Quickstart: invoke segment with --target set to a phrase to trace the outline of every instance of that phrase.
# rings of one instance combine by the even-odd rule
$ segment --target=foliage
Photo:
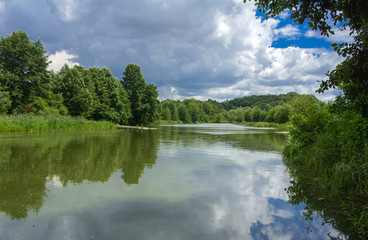
[[[8,108],[8,113],[16,113],[23,112],[25,105],[32,103],[37,96],[48,100],[50,96],[50,78],[47,72],[47,67],[49,63],[41,40],[31,41],[26,33],[22,31],[18,31],[4,37],[1,37],[0,44],[0,88],[9,93],[12,107]]]
[[[7,91],[2,91],[0,86],[0,115],[6,114],[9,110],[11,106],[11,102],[12,104],[10,93]]]
[[[122,124],[126,124],[130,116],[130,105],[127,94],[121,82],[114,77],[109,69],[105,68],[100,69],[96,67],[92,67],[84,71],[84,77],[89,90],[92,94],[93,98],[93,109],[91,114],[91,118],[95,120],[106,120]]]
[[[133,125],[146,125],[152,123],[158,116],[158,112],[159,102],[157,98],[158,94],[157,87],[151,83],[147,84],[145,79],[142,74],[139,66],[135,64],[128,64],[123,74],[123,83],[124,87],[127,92],[128,97],[131,104],[131,117],[128,122]]]
[[[234,98],[236,99],[226,101],[222,104],[225,109],[228,110],[240,107],[257,107],[261,109],[262,110],[269,111],[270,109],[279,105],[282,105],[291,101],[295,98],[299,97],[300,95],[294,92],[289,92],[291,93],[276,95],[259,95],[245,96],[241,98]],[[312,98],[314,98],[318,101],[314,96],[310,95],[308,95]]]
[[[265,95],[246,97],[242,98],[243,100],[252,99],[253,105],[249,105],[251,102],[250,100],[247,107],[236,107],[234,104],[227,112],[226,108],[232,100],[220,103],[213,100],[201,101],[193,99],[188,99],[181,101],[175,101],[168,99],[161,102],[160,107],[160,119],[166,121],[170,121],[186,123],[207,122],[205,123],[222,122],[232,122],[237,123],[248,122],[263,122],[276,123],[275,126],[280,126],[276,124],[284,124],[288,122],[291,116],[297,113],[302,113],[312,106],[316,105],[323,106],[324,104],[313,96],[311,95],[300,95],[296,93],[287,93],[289,94],[273,95]],[[268,108],[266,110],[259,107],[261,103]],[[277,103],[281,103],[281,105],[274,105]],[[269,100],[272,102],[267,102]]]
[[[305,168],[321,187],[327,195],[321,196],[327,198],[343,197],[341,198],[358,199],[362,202],[361,208],[367,205],[368,193],[368,146],[367,142],[368,136],[368,120],[359,113],[348,111],[341,115],[337,116],[331,113],[330,106],[326,106],[317,109],[313,109],[306,115],[297,114],[291,119],[292,126],[290,130],[290,140],[283,150],[283,154],[286,162],[294,162],[291,164],[303,164]],[[362,234],[367,234],[367,222],[363,222],[363,215],[352,222],[357,228],[361,230]],[[353,211],[358,210],[352,206]]]
[[[69,113],[73,116],[77,116],[90,117],[93,110],[93,99],[92,94],[85,82],[83,75],[84,71],[84,68],[80,66],[74,66],[73,68],[69,68],[66,64],[63,67],[57,75],[54,81],[54,92],[62,95],[64,100],[64,104],[67,108]]]

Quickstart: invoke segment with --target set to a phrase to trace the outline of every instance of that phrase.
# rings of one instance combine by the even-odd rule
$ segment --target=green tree
[[[128,64],[123,74],[123,85],[128,95],[131,105],[131,111],[132,115],[129,121],[130,124],[137,125],[135,124],[141,125],[150,124],[157,118],[158,114],[159,101],[157,100],[158,94],[157,87],[152,84],[147,84],[145,79],[142,74],[139,66],[135,64]]]
[[[130,116],[130,105],[127,94],[121,82],[113,76],[110,70],[105,67],[101,69],[96,67],[91,67],[85,71],[85,81],[88,88],[93,98],[93,110],[91,114],[91,118],[95,120],[105,120],[115,122],[115,123],[126,124]]]
[[[275,107],[274,117],[274,121],[277,123],[285,123],[289,121],[290,113],[291,108],[290,105],[286,104],[282,105],[280,105]]]
[[[93,111],[93,99],[92,95],[90,91],[87,87],[85,83],[84,76],[84,68],[80,66],[75,66],[71,68],[66,65],[64,65],[54,80],[54,90],[57,94],[61,94],[64,100],[64,104],[67,108],[69,113],[73,116],[78,116],[89,117]]]
[[[261,109],[258,107],[254,107],[252,110],[253,114],[252,112],[252,122],[257,122],[261,121]]]
[[[181,122],[182,121],[184,123],[188,123],[192,122],[190,113],[189,112],[187,108],[184,104],[179,104],[178,109],[178,114]]]
[[[0,44],[0,85],[4,91],[10,92],[11,106],[8,112],[22,112],[25,106],[26,105],[32,103],[35,98],[38,97],[49,99],[51,90],[50,79],[47,69],[49,62],[43,44],[39,39],[35,41],[31,41],[26,33],[22,31],[18,31],[4,37],[1,37]]]
[[[245,107],[244,110],[244,120],[247,122],[251,122],[252,120],[252,115],[253,113],[251,108],[249,107]]]
[[[291,109],[290,114],[293,115],[298,114],[307,115],[308,111],[309,113],[309,108],[318,106],[322,104],[324,104],[317,99],[317,98],[312,95],[302,95],[296,98],[291,101],[290,102]]]
[[[244,119],[244,110],[242,108],[238,108],[236,109],[232,109],[228,111],[228,120],[231,122],[241,123]]]
[[[217,123],[219,123],[223,122],[224,118],[224,117],[223,113],[217,113],[215,117],[215,122]]]
[[[168,107],[164,107],[161,111],[161,119],[164,120],[170,121],[171,119],[171,112],[169,108]]]
[[[0,115],[5,114],[7,114],[9,109],[10,109],[11,105],[11,99],[10,95],[8,91],[2,91],[0,86]]]
[[[178,110],[178,102],[174,101],[170,99],[165,99],[167,100],[162,101],[161,105],[162,107],[162,109],[168,108],[170,110],[170,114],[171,118],[165,120],[180,121]]]
[[[189,111],[189,113],[191,117],[192,122],[199,122],[200,120],[200,108],[198,104],[194,101],[193,101],[189,103],[187,107]]]

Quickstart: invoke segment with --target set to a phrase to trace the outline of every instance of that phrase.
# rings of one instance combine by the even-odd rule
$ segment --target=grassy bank
[[[0,131],[4,132],[7,131],[39,131],[50,130],[73,129],[108,129],[115,128],[117,125],[110,122],[104,121],[96,121],[88,120],[84,118],[80,117],[62,116],[40,116],[24,114],[25,115],[20,115],[0,116]]]

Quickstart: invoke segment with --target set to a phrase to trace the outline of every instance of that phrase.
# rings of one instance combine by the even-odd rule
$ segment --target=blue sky
[[[330,43],[350,40],[347,33],[339,32],[330,39],[322,37],[316,32],[312,32],[306,24],[298,25],[289,20],[289,12],[284,12],[278,18],[266,20],[258,13],[252,2],[245,3],[241,0],[205,0],[201,1],[191,0],[107,0],[0,0],[0,35],[5,36],[13,31],[20,30],[26,31],[32,40],[39,38],[43,42],[51,60],[50,68],[57,72],[63,64],[73,65],[78,64],[87,68],[93,66],[110,68],[116,78],[120,79],[127,64],[134,63],[139,64],[147,82],[151,82],[158,86],[161,99],[169,98],[174,99],[196,98],[201,100],[214,99],[220,101],[248,95],[271,94],[280,94],[293,91],[303,94],[314,94],[318,86],[317,80],[325,79],[325,73],[335,67],[342,59],[333,52]],[[323,95],[316,95],[323,100],[333,100],[334,91]]]

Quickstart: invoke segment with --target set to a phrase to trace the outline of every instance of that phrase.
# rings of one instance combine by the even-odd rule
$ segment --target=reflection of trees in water
[[[286,136],[283,134],[275,133],[271,131],[259,130],[254,130],[250,133],[238,134],[237,133],[231,134],[206,134],[197,132],[196,128],[191,129],[183,127],[160,127],[160,140],[166,145],[176,147],[180,145],[185,146],[190,146],[199,147],[205,145],[211,145],[221,143],[229,144],[235,148],[238,148],[246,150],[267,151],[281,152],[282,147],[285,142]]]
[[[361,235],[354,225],[353,221],[359,219],[361,210],[364,205],[363,199],[352,199],[351,197],[339,195],[331,196],[331,192],[329,188],[323,184],[322,185],[321,176],[306,171],[307,167],[302,164],[298,161],[284,160],[284,162],[290,175],[291,183],[287,190],[289,197],[289,202],[293,205],[298,205],[302,203],[306,203],[304,214],[307,219],[313,220],[313,213],[316,213],[323,218],[325,223],[329,223],[343,235],[346,236],[338,236],[337,239],[367,239],[367,236]]]
[[[131,133],[129,136],[131,139],[130,143],[132,143],[129,148],[125,149],[126,151],[125,157],[126,157],[119,167],[121,168],[123,173],[122,178],[126,184],[138,184],[139,179],[141,176],[145,167],[151,167],[155,164],[157,155],[158,143],[158,135],[156,131],[139,131]]]
[[[145,167],[151,167],[156,161],[158,146],[158,135],[155,131],[134,132],[116,131],[114,132],[104,132],[93,134],[89,133],[77,135],[66,134],[44,135],[13,139],[2,139],[0,146],[0,210],[14,218],[25,218],[30,210],[38,212],[43,203],[43,199],[47,194],[46,183],[48,177],[58,176],[61,182],[65,186],[69,183],[80,183],[85,180],[93,182],[106,182],[114,171],[121,168],[123,173],[122,179],[128,184],[137,184],[143,172]]]

